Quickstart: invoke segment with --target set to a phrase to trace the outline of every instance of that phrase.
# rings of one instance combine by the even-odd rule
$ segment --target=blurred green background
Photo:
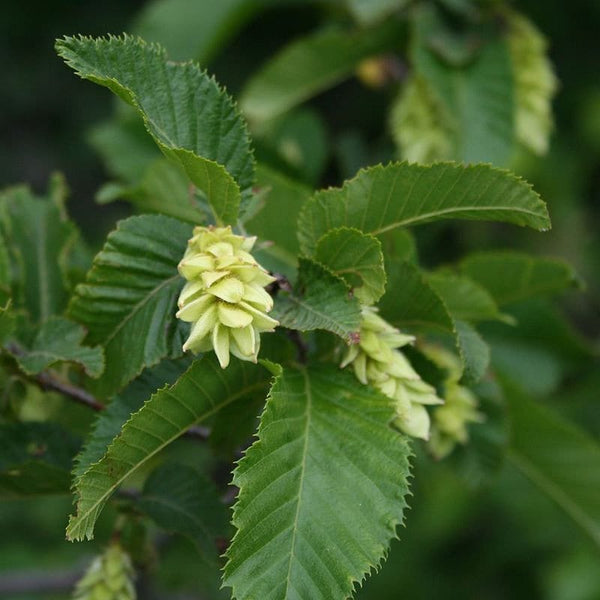
[[[210,46],[202,46],[202,34],[208,26],[198,15],[220,10],[211,2],[178,2],[191,15],[183,39],[153,28],[152,11],[161,4],[136,1],[95,3],[64,1],[8,3],[3,7],[0,36],[3,84],[0,90],[0,185],[29,182],[37,192],[43,191],[53,170],[64,172],[71,190],[69,210],[95,249],[118,218],[130,212],[123,202],[99,207],[93,197],[111,175],[88,141],[91,127],[115,114],[115,103],[107,92],[76,78],[56,56],[52,47],[57,36],[79,33],[97,35],[140,29],[165,37],[171,55],[179,59],[201,57],[203,65],[236,97],[250,76],[267,58],[295,37],[305,35],[328,22],[345,22],[335,2],[246,2],[221,28]],[[500,247],[522,248],[568,259],[588,286],[585,291],[566,294],[559,302],[571,325],[556,320],[556,337],[539,359],[547,370],[533,380],[508,381],[517,394],[526,393],[548,403],[596,437],[600,434],[599,365],[579,369],[566,354],[579,343],[597,349],[600,336],[600,236],[600,1],[576,0],[569,2],[530,0],[512,3],[546,34],[560,87],[554,103],[556,126],[549,154],[543,158],[523,157],[514,167],[532,182],[549,206],[554,230],[542,235],[498,225],[437,225],[417,231],[421,260],[428,267],[461,257],[467,250]],[[416,459],[411,510],[387,561],[378,576],[368,580],[357,596],[362,599],[485,599],[600,600],[600,549],[508,461],[499,465],[495,475],[475,484],[467,475],[459,457],[435,464],[420,454]],[[296,124],[287,122],[285,132],[301,144],[309,136],[301,170],[267,144],[257,147],[258,158],[313,186],[338,185],[363,165],[395,159],[396,153],[388,128],[388,105],[398,89],[398,80],[374,89],[353,76],[310,100]],[[110,530],[100,531],[97,542],[75,545],[64,542],[64,528],[72,498],[65,496],[2,501],[0,509],[0,598],[69,598],[69,586],[108,537]],[[154,573],[159,583],[143,590],[142,598],[227,598],[200,566],[188,543],[177,538],[161,540]],[[496,368],[515,366],[498,349]],[[400,81],[407,61],[399,54]],[[539,315],[548,307],[523,307]],[[544,325],[553,324],[551,311]],[[195,48],[196,55],[180,55]]]

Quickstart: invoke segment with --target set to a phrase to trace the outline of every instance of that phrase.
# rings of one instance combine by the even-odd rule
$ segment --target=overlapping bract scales
[[[193,324],[190,335],[183,347],[184,351],[205,352],[214,349],[222,369],[228,366],[231,354],[243,360],[256,362],[260,344],[260,332],[272,331],[278,322],[267,315],[273,306],[273,300],[264,287],[275,280],[256,261],[250,253],[256,239],[233,234],[230,227],[205,227],[197,226],[189,242],[185,254],[178,267],[180,273],[187,281],[179,296],[177,317]]]
[[[102,555],[96,557],[76,586],[73,596],[73,600],[135,600],[136,594],[133,583],[134,571],[128,554],[116,543],[112,543]]]
[[[550,135],[553,125],[551,101],[559,85],[547,55],[547,44],[545,39],[535,26],[527,19],[515,11],[507,11],[508,29],[508,41],[515,80],[516,108],[516,131],[519,141],[536,154],[543,155],[548,151]]]
[[[441,347],[437,346],[428,346],[423,349],[428,357],[441,368],[445,369],[447,376],[444,381],[444,405],[434,408],[432,417],[431,435],[428,446],[433,456],[440,459],[451,453],[457,444],[466,444],[468,440],[468,425],[472,423],[479,423],[483,421],[483,416],[478,410],[478,400],[471,390],[459,383],[462,371],[458,357]]]
[[[398,349],[414,341],[414,337],[402,333],[377,315],[376,309],[372,307],[363,307],[359,344],[350,346],[341,366],[352,364],[356,377],[364,384],[370,384],[389,397],[395,399],[397,416],[394,422],[399,429],[411,436],[428,439],[430,430],[430,417],[424,405],[442,404],[442,400],[437,397],[435,389],[421,379],[402,352]]]

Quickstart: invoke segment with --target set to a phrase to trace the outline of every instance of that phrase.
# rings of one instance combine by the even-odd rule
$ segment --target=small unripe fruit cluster
[[[455,355],[440,347],[434,346],[424,347],[425,354],[435,363],[446,370],[447,376],[444,381],[444,405],[433,409],[431,436],[428,447],[431,453],[435,458],[441,459],[451,453],[457,444],[466,444],[468,440],[468,424],[473,423],[479,423],[483,421],[483,416],[478,410],[478,404],[477,397],[466,387],[459,384],[462,373],[459,359]]]
[[[273,300],[264,287],[275,280],[256,261],[250,253],[256,239],[233,234],[230,227],[205,227],[197,226],[188,244],[185,254],[178,267],[180,273],[187,281],[179,296],[177,318],[192,323],[191,332],[183,347],[184,351],[190,350],[196,353],[214,350],[222,368],[228,367],[231,354],[243,360],[256,362],[260,344],[260,332],[272,331],[278,322],[266,314],[273,308]]]
[[[73,600],[135,600],[136,594],[133,583],[134,571],[128,554],[119,545],[113,542],[101,556],[96,557],[81,579],[77,584],[73,596]]]
[[[376,308],[365,306],[362,310],[362,319],[360,331],[360,342],[349,347],[341,366],[352,365],[356,377],[364,384],[370,384],[387,396],[395,400],[397,416],[394,423],[400,430],[414,437],[428,439],[430,431],[430,418],[425,406],[444,403],[437,396],[434,388],[422,380],[402,352],[398,349],[414,341],[414,337],[402,333],[377,315]]]

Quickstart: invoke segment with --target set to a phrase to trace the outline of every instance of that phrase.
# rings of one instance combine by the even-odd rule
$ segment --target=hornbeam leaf
[[[512,388],[507,395],[510,410],[511,438],[508,457],[510,461],[544,493],[552,498],[600,547],[600,445],[586,433],[563,419],[548,408],[532,401]]]
[[[443,301],[428,281],[425,274],[411,262],[391,259],[387,261],[387,270],[389,282],[386,292],[379,303],[381,314],[384,318],[396,326],[402,329],[406,328],[411,329],[418,328],[432,329],[452,334],[455,328],[453,319]]]
[[[355,178],[346,182],[342,188],[331,188],[317,192],[304,206],[299,217],[298,234],[302,250],[308,255],[312,254],[320,237],[330,230],[340,227],[353,227],[376,236],[395,228],[452,218],[502,221],[543,230],[550,228],[550,221],[545,205],[529,184],[507,171],[494,168],[489,165],[462,165],[454,163],[438,163],[426,166],[401,162],[361,170]]]
[[[94,384],[96,395],[108,397],[139,374],[144,367],[153,365],[166,356],[176,357],[182,354],[182,346],[186,332],[186,325],[174,318],[178,293],[184,282],[177,272],[177,265],[183,255],[192,231],[192,226],[171,218],[159,215],[143,215],[129,218],[119,223],[116,230],[110,234],[103,249],[97,256],[84,284],[78,285],[69,307],[70,317],[88,328],[88,343],[104,345],[106,365],[104,373]]]
[[[62,260],[78,239],[78,231],[72,222],[67,219],[63,204],[64,199],[57,190],[57,194],[48,193],[49,198],[36,198],[27,186],[15,186],[0,193],[0,232],[7,252],[3,252],[2,263],[8,258],[11,267],[12,279],[11,283],[13,304],[16,309],[24,307],[28,312],[32,321],[37,322],[45,320],[52,315],[63,311],[68,299],[68,291],[63,277]],[[61,176],[56,176],[51,184],[58,187]],[[2,276],[2,285],[6,277]]]
[[[238,600],[260,599],[281,600],[307,598],[314,600],[344,600],[369,572],[380,565],[403,517],[408,486],[410,448],[406,438],[388,425],[395,414],[390,399],[357,382],[353,376],[330,366],[281,372],[273,385],[259,429],[259,439],[247,452],[234,473],[234,483],[241,488],[232,518],[237,531],[228,552],[223,584],[233,588],[233,596]]]
[[[263,368],[241,361],[233,361],[225,372],[221,370],[215,358],[211,356],[196,360],[177,382],[158,391],[130,418],[99,461],[91,465],[75,482],[75,491],[77,499],[76,515],[71,516],[67,530],[67,539],[72,540],[92,539],[95,523],[106,502],[115,490],[138,468],[185,432],[189,427],[205,420],[233,402],[262,393],[267,389],[268,375]]]
[[[80,364],[91,377],[98,377],[104,369],[104,359],[102,349],[98,347],[90,347],[81,345],[86,333],[82,326],[62,317],[52,317],[41,325],[31,347],[22,356],[18,356],[17,360],[22,369],[28,374],[36,374],[58,362],[74,362]]]
[[[451,335],[463,365],[463,378],[469,382],[475,382],[483,376],[489,363],[489,348],[476,331],[468,324],[454,318],[444,301],[431,284],[425,274],[412,263],[392,260],[387,265],[389,280],[388,290],[379,303],[382,317],[401,329],[433,331]]]
[[[205,560],[217,567],[217,540],[228,538],[229,520],[229,510],[221,500],[217,489],[213,482],[192,467],[182,464],[166,463],[154,470],[145,482],[142,495],[136,503],[136,507],[143,511],[163,529],[186,536],[194,543]]]
[[[242,93],[240,106],[249,119],[257,122],[273,118],[318,93],[342,81],[351,75],[359,62],[364,58],[382,53],[396,46],[402,35],[402,27],[395,19],[391,19],[376,28],[353,31],[331,30],[321,31],[291,43],[267,63],[265,67],[253,76]]]
[[[467,276],[459,275],[442,270],[428,275],[427,279],[429,283],[443,300],[454,318],[469,321],[492,320],[502,320],[510,322],[510,318],[500,312],[495,300],[485,288]]]
[[[42,494],[67,493],[69,489],[69,474],[72,458],[79,446],[79,440],[56,423],[18,422],[0,424],[0,496],[21,496]]]
[[[302,257],[299,262],[298,282],[292,293],[281,292],[277,295],[272,316],[278,320],[283,327],[303,331],[322,329],[335,333],[349,343],[357,340],[360,323],[360,306],[357,298],[351,296],[349,288],[342,279],[320,264]]]
[[[457,320],[455,324],[457,336],[459,352],[463,366],[463,372],[461,382],[466,385],[470,385],[479,381],[483,376],[487,370],[490,360],[490,350],[487,344],[473,327],[464,321]]]
[[[263,7],[264,2],[255,0],[220,0],[216,2],[206,2],[198,3],[185,0],[155,0],[144,5],[133,26],[134,32],[149,41],[157,42],[166,47],[171,57],[176,60],[196,59],[200,64],[206,64],[227,41],[255,12]]]
[[[356,229],[344,227],[330,231],[318,241],[314,258],[337,275],[342,277],[351,287],[353,292],[362,304],[369,305],[374,304],[384,294],[386,277],[384,267],[381,243],[374,237],[363,233]]]
[[[105,410],[101,411],[94,423],[91,431],[86,438],[84,446],[75,458],[72,474],[75,478],[80,476],[94,463],[101,459],[110,444],[133,413],[140,409],[144,402],[158,389],[167,385],[172,385],[178,378],[190,365],[190,357],[183,357],[176,360],[165,359],[158,365],[150,369],[146,369],[120,393],[111,399]]]
[[[581,284],[576,273],[570,265],[563,260],[542,257],[538,257],[515,251],[492,251],[488,252],[478,252],[467,257],[459,265],[460,271],[487,289],[499,305],[503,305],[527,299],[536,296],[556,293]]]
[[[206,194],[218,222],[235,223],[240,207],[240,200],[249,201],[253,179],[254,163],[246,127],[231,98],[219,87],[217,83],[194,63],[174,63],[168,61],[164,50],[156,45],[147,45],[142,39],[126,36],[118,38],[67,37],[56,42],[57,52],[80,76],[106,87],[137,109],[144,121],[146,128],[165,155],[181,165],[193,183]]]

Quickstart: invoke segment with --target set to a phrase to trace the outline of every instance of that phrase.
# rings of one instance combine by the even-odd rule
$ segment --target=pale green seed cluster
[[[177,318],[193,324],[188,338],[183,347],[184,351],[190,350],[197,353],[214,349],[222,369],[228,366],[231,354],[243,360],[256,362],[260,344],[260,332],[272,331],[278,322],[267,315],[273,306],[273,300],[263,287],[275,280],[256,261],[250,253],[256,239],[233,234],[230,227],[205,227],[197,226],[189,242],[185,254],[178,267],[180,273],[187,281],[179,296]]]
[[[73,594],[73,600],[135,600],[136,594],[133,583],[134,571],[128,554],[117,543],[110,545],[102,555],[96,557],[81,579],[77,584]]]
[[[468,424],[482,422],[484,416],[477,410],[478,402],[476,396],[466,387],[459,384],[462,373],[459,359],[454,355],[443,348],[430,346],[424,348],[426,355],[438,365],[446,370],[448,374],[444,382],[444,405],[433,409],[431,436],[429,442],[429,449],[433,456],[440,459],[450,454],[457,444],[466,444],[468,440]]]
[[[425,80],[417,74],[407,78],[400,95],[393,106],[390,118],[391,132],[400,150],[402,158],[412,162],[427,163],[440,160],[446,160],[452,158],[455,151],[453,146],[454,132],[451,122],[444,110]]]
[[[349,347],[341,366],[352,364],[356,377],[364,384],[370,384],[395,401],[397,417],[394,424],[401,430],[409,435],[428,440],[430,429],[430,417],[424,405],[434,405],[442,403],[433,387],[422,380],[399,348],[414,341],[413,336],[403,334],[377,315],[376,308],[364,307],[362,311],[362,319],[360,331],[360,342]]]
[[[546,52],[547,44],[540,31],[527,19],[515,11],[507,11],[508,32],[507,41],[513,67],[515,82],[515,98],[516,102],[515,129],[518,140],[525,146],[538,155],[543,155],[548,151],[550,134],[553,126],[551,101],[559,85]]]

